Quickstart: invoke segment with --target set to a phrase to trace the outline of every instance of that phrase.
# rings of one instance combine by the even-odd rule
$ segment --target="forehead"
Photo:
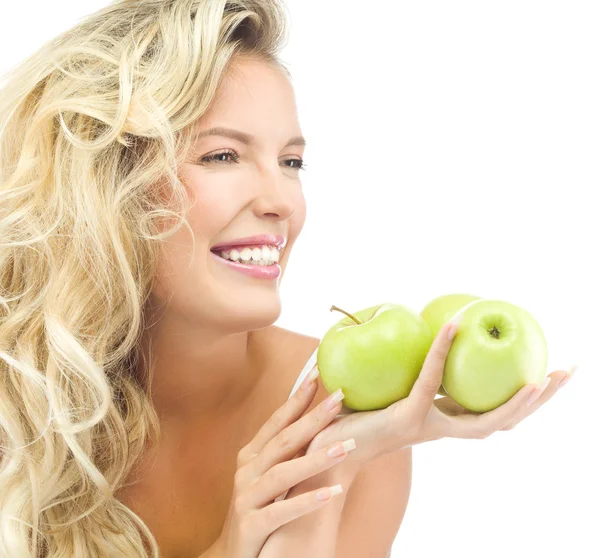
[[[298,125],[296,102],[293,87],[288,77],[282,69],[267,61],[245,58],[234,59],[227,69],[219,86],[215,98],[199,122],[199,128],[203,128],[209,124],[224,124],[223,119],[231,125],[241,126],[244,122],[254,127],[258,124],[280,124],[287,127]]]

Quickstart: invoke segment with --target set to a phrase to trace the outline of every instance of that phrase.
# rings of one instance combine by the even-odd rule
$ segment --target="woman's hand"
[[[333,420],[342,407],[340,402],[331,397],[324,400],[311,411],[303,416],[313,400],[317,391],[314,377],[309,376],[297,392],[282,405],[262,427],[253,439],[238,453],[237,468],[234,478],[234,489],[223,529],[219,538],[205,554],[221,558],[256,558],[270,534],[283,525],[326,505],[336,493],[329,492],[329,487],[319,485],[312,490],[286,500],[274,501],[291,488],[312,477],[319,478],[319,474],[332,468],[345,459],[350,448],[343,448],[341,440],[335,440],[329,445],[299,458],[294,458],[317,434]],[[333,455],[328,454],[330,449],[339,450]]]
[[[569,374],[564,371],[554,371],[539,384],[529,384],[520,389],[511,399],[499,407],[486,413],[473,413],[460,406],[449,397],[435,398],[441,384],[446,357],[452,344],[453,335],[449,335],[459,327],[449,321],[439,332],[429,351],[419,375],[408,397],[400,400],[381,410],[356,412],[336,420],[317,434],[306,450],[306,455],[318,450],[333,440],[355,438],[356,448],[336,471],[345,470],[357,471],[369,461],[382,455],[421,443],[447,437],[458,438],[484,439],[499,430],[509,430],[534,412],[554,395],[565,378],[570,378],[574,370]]]

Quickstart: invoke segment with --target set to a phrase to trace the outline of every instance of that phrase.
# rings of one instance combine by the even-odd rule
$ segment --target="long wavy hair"
[[[157,541],[141,518],[114,497],[144,450],[160,441],[159,419],[151,403],[152,358],[140,368],[140,343],[162,241],[184,226],[193,232],[185,216],[195,199],[176,171],[193,147],[193,124],[208,109],[224,73],[238,55],[272,62],[290,76],[278,54],[287,40],[287,10],[280,0],[118,0],[81,20],[4,75],[0,90],[0,556],[15,558],[160,557]]]

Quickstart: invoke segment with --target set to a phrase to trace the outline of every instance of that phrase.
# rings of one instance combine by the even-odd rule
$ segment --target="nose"
[[[289,219],[294,213],[296,208],[294,202],[297,196],[294,191],[298,187],[290,177],[283,174],[281,168],[264,168],[257,176],[257,194],[254,201],[253,208],[255,215],[260,218],[267,217],[271,217],[281,220]]]

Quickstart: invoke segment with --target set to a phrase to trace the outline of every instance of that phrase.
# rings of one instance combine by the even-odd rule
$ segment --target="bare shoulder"
[[[308,351],[306,361],[310,355],[318,346],[320,342],[319,338],[297,332],[277,326],[271,326],[264,330],[263,336],[267,346],[279,360],[286,359],[292,356],[299,356],[300,358]]]
[[[270,355],[269,359],[271,363],[269,375],[276,375],[278,384],[280,384],[281,393],[285,393],[285,398],[287,398],[300,373],[313,353],[319,345],[322,339],[272,325],[264,334],[265,344]],[[318,379],[318,390],[307,412],[311,410],[329,395],[322,383]]]

